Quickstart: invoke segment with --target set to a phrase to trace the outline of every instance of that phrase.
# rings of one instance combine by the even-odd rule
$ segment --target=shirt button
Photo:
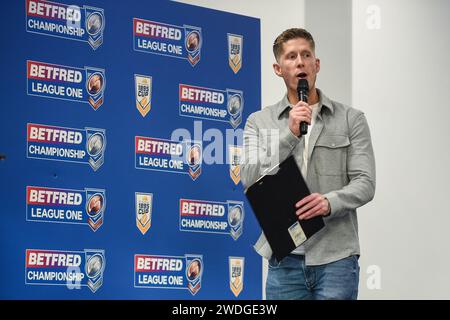
[[[332,143],[332,146],[335,147],[335,143]]]

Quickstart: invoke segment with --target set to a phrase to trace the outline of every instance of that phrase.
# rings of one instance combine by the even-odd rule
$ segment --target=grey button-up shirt
[[[308,163],[306,181],[311,192],[322,193],[329,201],[331,209],[331,215],[324,217],[325,227],[304,243],[306,265],[319,265],[333,262],[351,255],[360,255],[356,209],[373,199],[375,191],[375,162],[369,128],[364,114],[360,111],[329,99],[317,88],[319,96],[318,115],[309,138]],[[288,126],[289,110],[291,106],[286,95],[281,101],[254,113],[248,117],[244,131],[244,158],[241,170],[241,179],[244,187],[250,186],[269,169],[293,154],[300,169],[303,161],[304,139],[294,136]],[[267,258],[272,257],[272,251],[263,233],[254,247],[259,254]]]

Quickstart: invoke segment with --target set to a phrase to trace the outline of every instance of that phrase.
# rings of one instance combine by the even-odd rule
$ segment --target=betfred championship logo
[[[81,7],[74,5],[70,5],[42,0],[26,0],[26,31],[45,35],[59,37],[72,40],[87,42],[95,51],[103,42],[103,33],[105,25],[105,18],[103,9],[87,6],[85,5]]]
[[[163,55],[176,58],[187,59],[193,67],[200,61],[202,42],[202,35],[201,28],[187,25],[179,26],[137,18],[133,18],[133,28],[134,50],[149,53]]]
[[[184,84],[179,84],[179,115],[184,116],[216,121],[229,122],[233,128],[237,128],[242,121],[242,114],[244,106],[243,92],[238,90],[231,89],[221,90]]]
[[[89,225],[94,232],[103,224],[106,204],[105,190],[86,188],[84,190],[51,188],[47,187],[27,186],[26,189],[27,198],[26,207],[26,221],[74,224]]]
[[[202,255],[187,254],[183,256],[170,256],[152,255],[136,254],[134,257],[134,287],[139,288],[151,288],[174,289],[187,289],[193,296],[200,290],[204,266]]]
[[[94,293],[103,285],[103,275],[105,268],[105,254],[104,250],[90,249],[86,249],[83,251],[65,251],[42,249],[26,249],[25,283],[29,285],[55,285],[66,286],[70,289],[79,289],[83,286],[87,286]]]
[[[104,129],[87,128],[81,129],[51,126],[50,125],[27,123],[27,157],[32,158],[57,161],[63,161],[89,164],[95,172],[103,163],[104,161],[104,154],[106,146],[106,137]]]
[[[105,77],[105,70],[91,67],[78,68],[29,60],[27,62],[27,94],[49,98],[55,98],[85,103],[89,103],[95,111],[103,104],[105,87],[106,86]]]
[[[243,232],[244,212],[243,201],[235,201],[227,200],[227,202],[222,202],[187,199],[180,199],[179,215],[180,215],[179,223],[180,231],[213,233],[224,234],[230,234],[234,240],[237,240]]]
[[[140,169],[162,171],[184,174],[188,174],[195,181],[201,173],[202,165],[202,142],[186,140],[181,142],[149,137],[135,136],[135,168]]]

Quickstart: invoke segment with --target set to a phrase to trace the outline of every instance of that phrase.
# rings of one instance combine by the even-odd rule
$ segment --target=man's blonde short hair
[[[307,30],[300,28],[291,28],[282,32],[275,40],[273,46],[273,52],[277,62],[279,58],[283,51],[283,44],[291,39],[302,38],[308,41],[309,41],[312,50],[315,51],[315,44],[314,40],[312,36]]]

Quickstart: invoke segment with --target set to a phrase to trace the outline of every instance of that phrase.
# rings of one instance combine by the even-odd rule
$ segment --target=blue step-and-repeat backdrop
[[[259,226],[245,198],[240,180],[243,127],[248,115],[260,108],[260,24],[258,19],[169,1],[130,0],[123,2],[92,0],[61,2],[27,0],[7,2],[1,22],[2,38],[1,62],[2,66],[0,124],[1,285],[0,298],[7,299],[261,299],[261,260],[251,247],[259,235]]]

